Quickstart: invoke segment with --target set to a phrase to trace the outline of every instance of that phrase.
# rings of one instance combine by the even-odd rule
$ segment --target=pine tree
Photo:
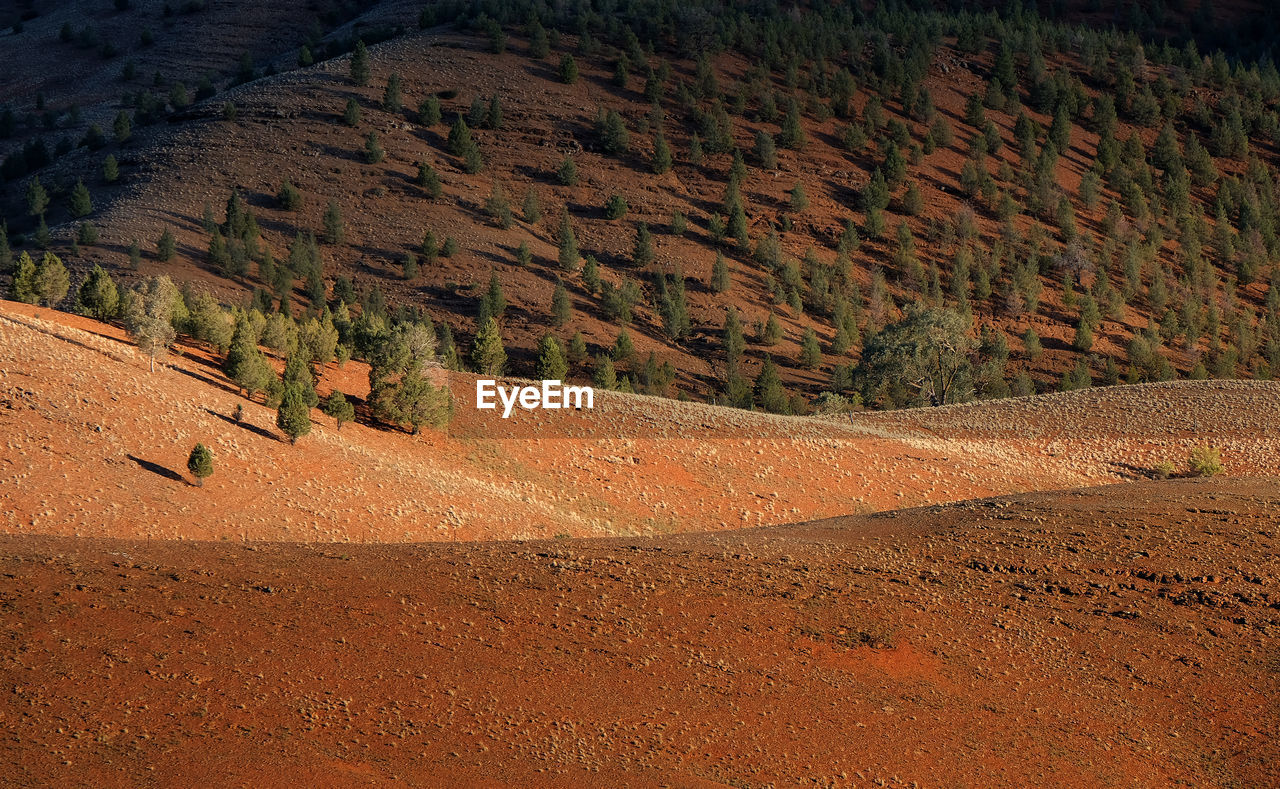
[[[571,304],[568,292],[564,284],[563,280],[557,279],[556,285],[553,291],[550,310],[552,325],[558,328],[563,326],[571,319]]]
[[[527,242],[522,240],[516,251],[516,260],[518,266],[527,267],[532,263],[532,252]]]
[[[581,332],[577,330],[569,342],[566,354],[567,361],[574,366],[580,365],[587,358],[587,349],[585,339]]]
[[[157,243],[157,259],[163,262],[171,260],[176,252],[176,241],[170,229],[166,227],[163,231]]]
[[[500,181],[496,180],[492,183],[490,193],[485,204],[486,211],[502,229],[509,229],[513,223],[513,217],[509,201]]]
[[[646,223],[642,222],[638,224],[636,241],[633,248],[633,262],[636,267],[642,268],[653,262],[655,258],[655,252],[651,234]]]
[[[567,377],[568,365],[560,341],[551,334],[545,334],[539,342],[537,366],[535,377],[544,380],[555,380],[562,381]]]
[[[913,216],[918,216],[922,213],[924,206],[923,198],[916,182],[913,181],[909,183],[908,188],[903,197],[903,205],[907,214]]]
[[[535,224],[541,220],[542,216],[542,211],[538,193],[532,185],[527,188],[523,198],[521,211],[524,221],[530,224]]]
[[[790,208],[793,213],[801,213],[806,210],[809,204],[807,196],[802,182],[797,182],[793,188],[789,193],[790,197]]]
[[[15,301],[31,304],[35,304],[40,296],[36,280],[37,269],[29,254],[24,251],[20,255],[14,271],[12,286],[12,294]]]
[[[173,319],[182,299],[181,294],[168,277],[160,276],[151,278],[140,284],[131,298],[127,300],[127,310],[123,316],[127,331],[135,343],[150,360],[150,368],[153,372],[155,358],[165,353],[176,335],[173,325]]]
[[[347,400],[342,392],[335,389],[325,401],[322,411],[336,421],[336,428],[339,432],[343,424],[354,420],[355,413],[353,405]]]
[[[310,407],[307,401],[305,393],[301,391],[299,387],[285,384],[283,394],[277,410],[276,426],[289,438],[291,444],[296,444],[297,439],[308,434],[311,429]]]
[[[562,270],[569,271],[576,270],[580,256],[575,235],[566,209],[563,216],[559,234],[559,263]]]
[[[0,220],[0,275],[8,274],[13,266],[13,254],[8,237],[7,224]]]
[[[783,389],[777,367],[770,356],[766,355],[763,365],[755,383],[755,399],[764,410],[773,413],[786,413],[788,409],[788,399]]]
[[[374,131],[370,131],[366,138],[365,147],[365,161],[370,164],[375,164],[381,162],[385,155],[379,141],[378,135]]]
[[[803,337],[798,361],[801,366],[809,370],[817,369],[821,363],[822,355],[816,334],[812,328],[806,328]]]
[[[801,122],[799,106],[795,99],[791,99],[785,116],[782,122],[777,142],[781,147],[797,151],[805,146],[806,138]]]
[[[777,163],[776,147],[772,135],[762,129],[756,132],[754,147],[754,154],[761,167],[768,170],[776,169]]]
[[[629,363],[634,360],[635,354],[635,348],[628,332],[624,326],[620,330],[616,338],[612,351],[612,358],[618,363]]]
[[[626,152],[629,147],[629,133],[621,116],[616,110],[610,110],[606,113],[601,132],[603,150],[607,153],[616,155]]]
[[[385,87],[382,101],[383,107],[387,112],[398,113],[402,110],[401,79],[398,73],[393,72],[389,77]]]
[[[703,147],[699,136],[696,132],[691,136],[690,143],[690,163],[696,166],[701,164],[703,160]]]
[[[660,128],[654,138],[654,150],[652,162],[652,169],[655,174],[663,174],[671,170],[672,164],[672,153]]]
[[[726,292],[731,287],[731,280],[726,260],[721,252],[717,252],[713,265],[709,284],[712,291],[717,294]]]
[[[96,264],[77,291],[76,302],[77,312],[102,321],[106,321],[116,316],[119,306],[119,291],[117,285],[108,273]]]
[[[499,94],[495,93],[491,97],[488,105],[485,124],[487,128],[495,130],[500,129],[503,124],[503,116]]]
[[[507,358],[497,323],[493,317],[489,317],[479,326],[471,355],[472,363],[478,373],[490,376],[498,376],[502,374]]]
[[[575,186],[578,182],[578,174],[575,162],[571,157],[566,156],[557,170],[556,176],[559,183],[565,186]]]
[[[425,162],[419,162],[418,167],[417,184],[422,187],[427,196],[431,199],[435,199],[441,196],[442,192],[442,185],[438,174],[430,165]]]
[[[369,61],[366,46],[362,39],[357,41],[350,63],[350,77],[353,83],[358,86],[363,86],[367,84],[370,76]]]
[[[126,142],[131,136],[131,122],[129,116],[125,111],[121,110],[116,114],[113,124],[113,134],[116,142],[122,144]]]
[[[608,355],[603,353],[596,356],[592,379],[594,387],[605,390],[613,390],[617,388],[617,381],[616,370],[612,358]]]
[[[49,197],[47,192],[41,183],[38,175],[31,180],[26,191],[26,200],[29,212],[32,217],[43,218],[49,204]]]
[[[354,128],[359,125],[361,118],[361,112],[360,107],[356,99],[352,98],[346,103],[343,114],[343,123],[349,127]]]
[[[288,356],[282,380],[286,388],[294,388],[300,393],[308,408],[316,407],[320,402],[314,386],[314,379],[311,371],[300,349],[292,352]]]
[[[442,112],[439,98],[434,93],[421,102],[418,109],[419,123],[424,126],[428,127],[432,127],[440,123],[442,119]]]
[[[345,230],[340,208],[336,201],[331,200],[328,204],[323,219],[325,243],[332,245],[342,244],[345,239]]]
[[[566,84],[573,84],[577,81],[579,74],[576,62],[571,54],[566,53],[562,58],[559,68],[559,72],[560,80]]]
[[[211,451],[201,443],[197,443],[192,450],[187,461],[187,468],[195,479],[197,487],[202,487],[205,479],[213,474],[213,457]]]
[[[775,315],[771,310],[765,324],[761,338],[761,344],[768,346],[776,345],[782,338],[783,333],[782,328]]]
[[[223,365],[223,371],[231,381],[251,399],[260,391],[265,391],[276,379],[276,373],[259,349],[253,328],[250,322],[245,316],[241,316],[237,321],[228,352]]]
[[[109,184],[114,183],[119,177],[119,167],[117,159],[113,155],[109,154],[103,161],[103,180]]]
[[[500,321],[505,311],[507,304],[497,272],[493,270],[490,277],[486,294],[481,300],[477,325],[484,323],[486,319],[491,317]]]

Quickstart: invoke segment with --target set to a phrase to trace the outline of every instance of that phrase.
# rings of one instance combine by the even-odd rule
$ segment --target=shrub
[[[1202,446],[1191,449],[1188,462],[1191,473],[1201,477],[1212,477],[1222,473],[1224,469],[1221,461],[1219,449],[1211,446]]]
[[[190,453],[187,464],[188,469],[196,480],[196,485],[203,487],[203,479],[213,474],[213,459],[211,451],[201,443],[197,443]]]

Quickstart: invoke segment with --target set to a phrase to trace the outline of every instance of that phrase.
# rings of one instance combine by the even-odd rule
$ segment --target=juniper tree
[[[789,401],[783,388],[777,367],[770,356],[766,355],[760,372],[755,381],[754,393],[755,399],[765,411],[773,413],[786,413],[789,409]]]
[[[398,113],[402,110],[401,79],[399,73],[393,72],[388,78],[384,91],[382,101],[383,108],[388,112],[394,113]]]
[[[418,111],[418,115],[419,123],[427,127],[432,127],[440,123],[442,119],[442,112],[439,98],[434,93],[425,99],[419,104]]]
[[[288,211],[296,211],[301,207],[302,201],[301,193],[293,185],[288,179],[283,181],[277,194],[277,202],[282,209]]]
[[[719,294],[728,291],[731,285],[731,280],[725,257],[722,253],[717,252],[715,260],[712,267],[709,285],[712,292]]]
[[[61,302],[66,296],[70,286],[69,275],[60,258],[51,252],[45,252],[35,270],[34,285],[38,303],[42,303],[48,307],[52,307]]]
[[[563,281],[558,278],[553,292],[550,309],[550,313],[552,325],[558,328],[566,324],[571,319],[571,304],[568,292]]]
[[[276,425],[289,439],[291,444],[296,444],[297,439],[308,434],[311,430],[310,406],[303,391],[299,387],[285,384],[277,412]]]
[[[418,163],[418,169],[416,181],[430,199],[435,199],[441,196],[442,192],[442,185],[438,174],[430,165],[425,162]]]
[[[212,475],[213,471],[213,457],[211,451],[201,443],[197,443],[192,450],[187,461],[187,467],[189,471],[196,480],[196,485],[202,488],[204,479]]]
[[[479,325],[471,355],[471,361],[477,372],[483,375],[496,376],[501,375],[507,361],[507,357],[496,320],[492,317],[488,317]]]
[[[490,193],[485,204],[486,211],[502,229],[509,229],[513,223],[513,217],[509,201],[500,181],[496,180],[492,183]]]
[[[566,208],[563,214],[559,234],[559,254],[558,259],[561,270],[572,271],[576,269],[580,257],[575,234]]]
[[[31,304],[37,303],[38,295],[36,280],[36,267],[29,254],[24,251],[20,255],[14,269],[11,287],[12,296],[15,301]]]
[[[354,420],[355,413],[353,405],[347,400],[342,392],[335,389],[325,401],[321,411],[335,420],[337,430],[340,431],[343,424]]]
[[[323,217],[324,239],[327,244],[334,245],[342,244],[345,239],[345,230],[340,207],[336,201],[330,200]]]
[[[597,388],[605,390],[615,390],[618,384],[615,365],[611,357],[607,354],[602,353],[596,356],[592,378],[593,385]]]
[[[577,65],[575,60],[571,54],[566,53],[562,58],[559,67],[559,76],[561,81],[566,84],[573,84],[577,81],[579,74]]]
[[[49,204],[49,197],[47,191],[41,183],[38,174],[29,183],[25,195],[29,213],[32,217],[43,218]]]
[[[366,138],[364,149],[364,155],[366,163],[375,164],[382,161],[385,155],[376,132],[370,131]]]
[[[804,368],[812,370],[817,369],[821,363],[822,355],[816,334],[813,329],[807,327],[804,332],[798,359],[799,364]]]
[[[660,127],[654,137],[654,150],[651,164],[654,174],[663,174],[669,171],[672,166],[672,152]]]
[[[370,75],[369,60],[366,46],[362,39],[357,41],[353,54],[350,60],[350,77],[354,84],[361,86],[367,85]]]
[[[559,340],[551,334],[545,334],[538,344],[538,356],[535,377],[544,380],[558,380],[562,381],[567,377],[568,369],[568,364],[565,358],[564,351]]]
[[[76,311],[98,320],[105,321],[115,317],[119,308],[119,291],[117,285],[108,273],[96,264],[77,291],[76,300]]]

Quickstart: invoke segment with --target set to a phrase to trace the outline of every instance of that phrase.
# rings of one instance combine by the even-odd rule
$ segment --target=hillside
[[[1276,638],[1279,631],[1275,479],[1142,483],[1057,494],[1039,494],[767,530],[645,539],[397,546],[242,545],[12,536],[0,538],[6,628],[1,645],[4,774],[19,786],[70,782],[100,786],[216,783],[359,785],[394,783],[545,786],[766,786],[809,780],[835,786],[982,786],[1266,786],[1279,781]]]
[[[205,349],[188,343],[155,370],[113,326],[7,302],[0,306],[0,422],[3,428],[0,530],[11,533],[123,538],[386,542],[626,535],[739,528],[1035,490],[1056,489],[1142,478],[1165,460],[1184,472],[1189,449],[1212,443],[1233,475],[1271,474],[1280,445],[1280,383],[1194,382],[1117,388],[961,406],[827,419],[782,417],[657,398],[601,392],[591,412],[521,412],[511,421],[474,419],[474,376],[449,376],[461,416],[450,431],[414,435],[357,421],[336,430],[330,418],[315,412],[313,432],[292,446],[276,428],[274,411],[240,397]],[[368,395],[367,367],[355,361],[323,368],[318,391],[340,386],[357,400]],[[214,452],[215,473],[201,489],[190,484],[185,459],[197,441]],[[229,416],[237,403],[245,408],[241,424]]]
[[[1234,68],[1225,55],[1156,44],[1060,22],[934,14],[864,17],[844,8],[795,26],[781,20],[731,17],[756,34],[697,59],[671,17],[634,44],[586,19],[587,37],[557,32],[568,21],[549,13],[543,19],[555,45],[536,57],[530,26],[507,19],[498,48],[491,23],[437,9],[418,31],[410,8],[383,2],[313,40],[318,53],[365,34],[387,41],[369,47],[366,85],[353,83],[349,54],[298,67],[295,39],[256,60],[282,72],[220,89],[213,98],[160,112],[169,122],[135,127],[130,141],[70,152],[41,176],[54,195],[48,217],[55,245],[77,276],[98,261],[126,280],[162,272],[233,303],[275,306],[269,294],[285,295],[292,310],[355,301],[415,309],[455,335],[464,362],[491,275],[506,297],[500,325],[513,373],[532,377],[538,340],[548,332],[566,344],[580,332],[588,354],[570,373],[586,381],[625,328],[637,352],[617,370],[636,390],[733,401],[733,375],[753,381],[767,356],[778,364],[794,411],[827,389],[887,407],[925,397],[861,374],[867,345],[914,302],[961,313],[975,338],[983,325],[997,330],[967,354],[966,398],[1175,377],[1270,378],[1280,362],[1274,260],[1280,237],[1273,226],[1279,77],[1265,65]],[[234,189],[257,220],[251,250],[224,227],[230,258],[211,257],[206,207],[219,224]],[[324,214],[332,203],[342,215],[342,240],[320,245],[315,263],[300,265],[289,254],[298,231],[325,233]],[[66,250],[80,223],[64,207],[78,177],[90,187],[97,241]],[[25,215],[25,175],[4,186],[11,236],[31,240],[36,219]],[[483,167],[475,173],[449,149],[449,123],[469,117]],[[589,255],[607,284],[639,286],[630,320],[581,270]],[[725,307],[738,309],[747,342],[741,363],[731,364],[725,348]],[[764,43],[772,36],[807,42],[821,54],[789,60]],[[565,210],[582,256],[562,268],[558,239]],[[457,254],[429,260],[421,250],[424,233],[457,242]],[[571,311],[558,326],[550,307],[557,279],[564,280]],[[514,212],[509,228],[488,214],[496,184]],[[155,242],[166,227],[176,235],[176,257],[155,260]],[[417,182],[419,163],[430,165],[442,183],[437,199]],[[300,206],[286,211],[276,197],[285,179],[300,191]],[[711,276],[717,253],[724,254],[730,287],[718,293]],[[627,144],[598,128],[607,112],[618,112]],[[838,44],[821,37],[844,13],[852,34]],[[107,153],[120,161],[120,179],[105,186],[99,171]],[[383,93],[392,74],[400,77],[400,108],[388,110]],[[673,156],[669,171],[654,166],[658,130]],[[175,23],[165,41],[216,33]],[[419,105],[434,95],[442,119],[424,123]],[[576,164],[577,184],[565,186],[556,174],[567,158]],[[558,66],[571,53],[579,76],[567,85]],[[626,214],[606,219],[606,199],[624,197]],[[652,251],[635,252],[641,222],[652,233]],[[523,201],[536,194],[539,220],[526,222]],[[743,210],[741,239],[734,240],[735,190]],[[492,129],[487,106],[496,95],[502,120]],[[342,121],[348,100],[360,109],[354,127]],[[381,160],[365,158],[370,133],[376,135]],[[742,152],[746,174],[732,175],[733,150]],[[127,255],[134,240],[143,254],[135,271]],[[776,341],[763,330],[772,314],[781,333]],[[809,330],[818,358],[802,358]],[[406,279],[403,260],[411,253],[418,271]],[[13,144],[41,134],[24,126]]]

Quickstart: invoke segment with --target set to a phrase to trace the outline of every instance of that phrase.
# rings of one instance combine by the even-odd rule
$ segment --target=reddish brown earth
[[[372,784],[746,786],[1266,786],[1280,782],[1280,652],[1277,479],[1145,483],[993,500],[743,532],[650,538],[385,546],[190,543],[21,536],[0,537],[2,770],[13,785],[368,785]]]
[[[291,447],[275,428],[274,411],[240,397],[205,350],[184,345],[153,371],[116,327],[43,309],[4,302],[0,317],[0,532],[84,537],[384,542],[651,534],[758,526],[1024,491],[1067,488],[1143,477],[1162,460],[1183,468],[1190,447],[1218,445],[1232,474],[1271,474],[1280,448],[1280,383],[1194,382],[1119,388],[947,408],[829,419],[780,417],[657,398],[601,392],[590,412],[520,412],[511,421],[474,419],[474,377],[451,376],[457,403],[455,429],[416,436],[356,423],[337,431],[329,418],[313,411],[313,432]],[[350,361],[344,369],[326,368],[319,389],[322,397],[335,385],[359,398],[367,394],[367,367]],[[201,489],[187,482],[186,458],[197,441],[213,450],[216,470]],[[238,403],[246,410],[241,425],[228,416]]]

